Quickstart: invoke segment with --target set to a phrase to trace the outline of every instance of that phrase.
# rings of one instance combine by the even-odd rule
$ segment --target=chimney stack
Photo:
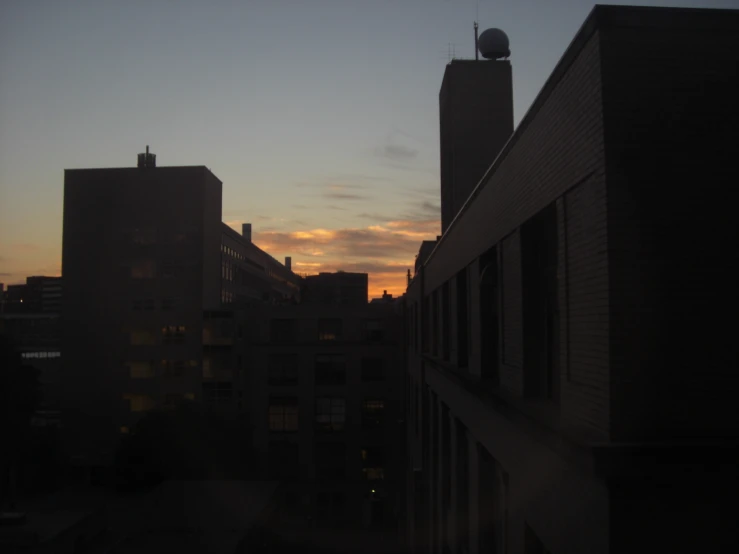
[[[291,258],[290,256],[286,256],[285,259],[285,267],[289,270],[291,270]]]
[[[242,235],[248,242],[252,242],[252,224],[250,223],[243,223],[242,226]]]

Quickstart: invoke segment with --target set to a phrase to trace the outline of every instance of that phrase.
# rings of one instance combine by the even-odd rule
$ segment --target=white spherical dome
[[[486,30],[479,36],[478,43],[478,49],[483,57],[489,59],[496,59],[510,56],[509,44],[509,40],[505,32],[497,28],[491,28]]]

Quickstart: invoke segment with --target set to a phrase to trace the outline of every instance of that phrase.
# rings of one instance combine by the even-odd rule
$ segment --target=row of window
[[[139,246],[150,246],[156,244],[173,244],[185,242],[190,237],[194,237],[197,233],[197,227],[191,226],[186,229],[179,228],[173,232],[163,233],[155,227],[147,227],[123,229],[123,234],[127,243]]]
[[[24,359],[42,359],[57,358],[61,357],[61,353],[57,351],[50,352],[25,352],[20,355]]]
[[[268,426],[270,431],[276,433],[297,432],[299,428],[299,403],[297,397],[270,397],[270,402],[268,410]],[[344,430],[346,423],[346,399],[342,397],[317,397],[315,401],[315,417],[314,428],[320,432],[335,432]],[[375,429],[382,428],[385,422],[385,403],[383,399],[372,398],[363,400],[362,405],[362,428],[367,429]]]
[[[157,301],[152,298],[147,298],[145,299],[133,299],[131,303],[132,310],[137,311],[152,311],[157,309]],[[159,306],[162,311],[169,311],[174,310],[177,304],[177,299],[173,297],[167,297],[169,298],[164,298],[159,301]]]
[[[179,277],[185,272],[185,266],[172,263],[165,263],[158,267],[156,262],[151,259],[135,261],[130,267],[130,277],[133,279],[151,279],[158,278],[170,279]]]
[[[315,358],[315,384],[320,386],[345,385],[346,381],[346,356],[342,354],[317,354]],[[297,354],[274,354],[270,357],[269,368],[269,384],[275,386],[288,385],[297,385],[299,378],[299,366]],[[370,357],[362,357],[360,369],[361,378],[362,382],[375,382],[384,380],[384,366],[382,358]]]
[[[315,474],[317,478],[345,478],[347,474],[347,449],[345,443],[335,442],[317,442],[315,446]],[[287,441],[272,441],[269,445],[269,456],[270,472],[274,478],[287,478],[298,477],[300,468],[299,457],[299,444]],[[367,480],[373,481],[385,479],[385,448],[381,446],[365,446],[359,450],[358,455],[361,465],[362,476]]]
[[[187,330],[185,325],[166,325],[161,328],[161,334],[159,338],[153,331],[147,330],[133,330],[129,332],[129,341],[131,345],[151,345],[158,344],[158,338],[164,343],[181,343],[185,341]]]
[[[147,360],[145,361],[133,361],[126,364],[128,368],[130,378],[135,379],[143,379],[156,377],[158,375],[166,377],[178,377],[183,376],[188,368],[194,368],[198,366],[197,360],[163,360],[159,361]]]
[[[296,342],[298,338],[298,320],[294,319],[274,319],[270,321],[270,341],[274,343],[287,343]],[[317,323],[317,339],[320,341],[336,341],[343,340],[344,336],[344,323],[342,319],[336,318],[320,318]],[[373,341],[382,341],[384,338],[384,333],[382,321],[374,319],[363,320],[363,336],[364,340]]]
[[[123,394],[123,399],[128,405],[129,412],[145,412],[150,411],[156,408],[156,401],[152,396],[143,394]],[[173,408],[182,401],[195,399],[194,393],[186,393],[182,394],[164,394],[163,408],[168,409]]]

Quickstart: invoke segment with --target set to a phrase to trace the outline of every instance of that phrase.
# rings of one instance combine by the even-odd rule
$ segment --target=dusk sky
[[[404,292],[406,274],[423,239],[432,239],[440,232],[439,187],[438,93],[451,42],[458,58],[474,58],[472,25],[478,11],[481,30],[499,26],[510,36],[516,126],[595,3],[584,0],[379,1],[324,0],[284,1],[58,1],[15,0],[3,2],[0,20],[0,283],[19,283],[28,275],[60,275],[61,260],[63,176],[64,168],[132,167],[148,143],[159,165],[207,165],[223,182],[223,219],[239,231],[241,222],[252,222],[255,242],[278,259],[293,256],[293,269],[303,274],[338,270],[370,272],[370,296]],[[739,8],[739,0],[630,2],[612,3]]]

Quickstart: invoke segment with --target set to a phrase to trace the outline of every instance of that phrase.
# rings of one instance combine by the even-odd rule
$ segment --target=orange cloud
[[[405,291],[407,270],[413,267],[415,258],[422,240],[435,237],[439,230],[439,219],[390,221],[362,228],[324,229],[320,228],[290,232],[264,231],[254,233],[254,242],[275,257],[292,256],[294,269],[299,273],[310,274],[335,271],[364,272],[369,274],[370,298],[381,296],[384,291],[397,296]]]

